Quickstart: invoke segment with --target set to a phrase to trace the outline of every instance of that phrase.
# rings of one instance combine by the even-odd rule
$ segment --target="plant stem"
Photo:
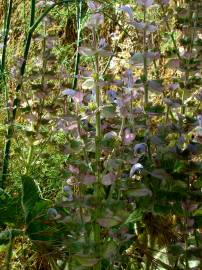
[[[78,80],[77,76],[78,74],[78,70],[80,59],[80,54],[78,50],[81,43],[81,28],[82,12],[83,4],[83,0],[77,0],[77,47],[75,63],[74,72],[74,78],[73,80],[72,89],[76,89]]]
[[[13,248],[13,244],[12,233],[10,230],[10,240],[8,244],[8,248],[6,258],[6,262],[5,264],[6,270],[10,270],[11,268],[11,261]]]
[[[28,174],[31,162],[32,155],[33,153],[33,147],[34,149],[32,141],[29,149],[26,165],[25,172],[25,174]]]
[[[144,69],[144,76],[143,81],[144,85],[145,99],[145,108],[148,104],[148,83],[147,79],[148,75],[147,64],[147,52],[146,35],[146,27],[144,28],[143,37],[143,53]],[[146,23],[146,8],[144,8],[144,23]]]
[[[9,8],[6,1],[5,10],[4,29],[4,35],[3,48],[1,64],[1,78],[3,83],[2,84],[2,90],[4,87],[5,91],[5,97],[7,112],[7,123],[9,123],[10,119],[10,109],[8,103],[9,97],[7,83],[5,74],[6,58],[6,52],[7,48],[8,36],[10,28],[11,16],[12,12],[13,0],[10,0],[9,4]]]
[[[97,109],[96,114],[96,130],[95,145],[96,165],[96,191],[95,189],[96,195],[97,205],[99,205],[101,200],[100,186],[101,184],[101,166],[100,162],[101,156],[101,146],[100,144],[102,135],[101,134],[101,125],[100,104],[100,89],[98,84],[99,80],[99,59],[97,53],[95,56],[95,77],[94,82],[95,80],[96,100]],[[96,247],[96,251],[99,258],[100,256],[100,244],[101,240],[100,231],[101,231],[100,226],[96,221],[100,214],[100,210],[97,206],[96,213],[96,214],[94,226],[94,239]],[[97,41],[96,32],[94,28],[93,30],[93,34],[94,48],[97,48]],[[99,262],[94,266],[94,270],[101,270],[101,263]]]
[[[1,68],[2,76],[4,77],[5,66],[6,58],[6,54],[8,38],[10,27],[11,18],[12,10],[13,0],[10,0],[9,5],[8,12],[6,12],[5,19],[5,26],[4,33],[3,50],[2,55]]]
[[[163,5],[161,5],[161,8],[163,12],[165,19],[166,26],[168,30],[169,33],[171,33],[171,37],[174,47],[176,51],[176,53],[179,59],[181,59],[181,58],[177,45],[176,41],[174,37],[174,32],[172,31],[167,19],[165,13],[165,9]]]

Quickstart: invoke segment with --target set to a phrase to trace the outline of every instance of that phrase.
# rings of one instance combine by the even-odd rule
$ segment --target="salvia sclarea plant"
[[[123,60],[124,66],[117,75],[113,73],[120,58],[112,47],[117,44],[117,32],[111,35],[111,48],[102,34],[107,15],[103,4],[91,1],[87,3],[89,14],[86,18],[82,13],[82,0],[77,7],[79,21],[77,28],[78,33],[75,72],[72,86],[66,87],[63,81],[73,79],[62,70],[58,75],[54,69],[56,58],[51,53],[56,41],[54,37],[47,37],[48,18],[43,23],[43,33],[32,38],[40,40],[42,47],[42,57],[40,72],[35,73],[31,70],[30,78],[32,90],[21,89],[28,106],[21,105],[22,113],[29,122],[31,129],[27,130],[29,150],[22,179],[23,187],[22,202],[26,227],[26,233],[45,258],[52,269],[170,269],[201,269],[201,229],[202,224],[201,207],[201,171],[201,131],[202,127],[201,104],[201,44],[200,23],[201,19],[200,4],[193,1],[182,2],[180,6],[173,9],[173,5],[167,1],[138,0],[130,5],[122,5],[117,8],[117,15],[131,37],[136,36],[139,43],[138,50],[133,51],[132,41],[126,40],[131,45],[130,56]],[[46,144],[48,140],[57,143],[59,149],[65,157],[63,164],[66,178],[63,186],[62,199],[58,197],[54,205],[48,200],[43,199],[35,182],[30,176],[37,162],[34,155],[39,153],[38,144],[42,142]],[[171,42],[169,50],[160,51],[154,41],[160,39],[160,46],[163,42],[161,28],[165,31],[165,35]],[[1,236],[10,239],[25,232],[13,230]],[[81,32],[88,33],[88,39],[80,40]],[[161,77],[163,67],[170,78]],[[64,145],[57,138],[65,134]],[[153,11],[156,10],[158,16],[154,24]],[[49,80],[53,81],[54,75],[58,78],[51,87]],[[48,137],[45,125],[52,129]],[[54,94],[49,90],[55,87]],[[164,67],[159,66],[164,63]]]

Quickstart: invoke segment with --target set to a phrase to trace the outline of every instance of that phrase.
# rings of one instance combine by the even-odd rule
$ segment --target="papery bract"
[[[88,27],[90,29],[97,28],[103,24],[104,22],[104,17],[103,15],[99,13],[96,13],[92,15],[91,16],[86,25],[86,27]]]
[[[63,192],[72,193],[72,190],[70,186],[64,186],[63,190],[65,191]]]
[[[146,8],[150,7],[153,3],[153,0],[136,0],[138,5],[142,6]]]
[[[69,171],[74,174],[79,174],[79,170],[76,166],[72,165],[69,165]]]
[[[122,6],[118,9],[122,11],[123,11],[128,15],[131,20],[133,20],[133,12],[130,6],[126,5]]]
[[[156,31],[157,30],[157,26],[152,24],[147,24],[146,29],[147,32],[152,33]]]
[[[103,49],[104,48],[107,46],[106,39],[104,38],[102,38],[99,40],[98,47]]]
[[[135,135],[132,133],[131,133],[129,129],[126,129],[124,133],[124,142],[125,144],[129,144],[133,142],[132,141],[135,139]]]
[[[147,149],[147,145],[144,143],[138,143],[140,144],[136,144],[134,147],[134,152],[138,154],[145,153]]]
[[[93,49],[88,47],[81,47],[83,46],[79,47],[78,51],[81,55],[88,56],[92,56],[96,54],[96,50]]]
[[[68,89],[70,88],[63,90],[62,93],[63,95],[67,95],[71,97],[73,97],[75,95],[76,91],[72,89]]]
[[[54,208],[49,208],[47,212],[48,215],[52,218],[53,218],[57,217],[58,213],[56,209]]]
[[[133,165],[130,171],[130,177],[131,177],[137,172],[143,169],[143,165],[139,163],[137,163]]]
[[[89,0],[87,3],[87,4],[89,8],[90,9],[94,12],[98,11],[101,7],[101,5],[99,3],[92,1]]]
[[[109,57],[113,56],[113,52],[107,50],[101,49],[99,49],[95,52],[97,52],[99,56],[105,57]]]
[[[104,136],[105,139],[112,139],[117,137],[117,133],[113,131],[106,133]]]
[[[178,89],[180,87],[179,84],[180,83],[171,83],[169,86],[169,90],[173,91],[174,90]]]
[[[107,93],[107,97],[108,96],[110,101],[112,102],[116,99],[117,93],[113,90],[109,90],[105,93]]]
[[[107,173],[109,174],[104,175],[102,179],[102,184],[106,186],[108,186],[112,184],[115,180],[115,175],[111,173]]]
[[[202,114],[197,116],[198,124],[201,128],[202,126]]]
[[[140,22],[133,20],[134,21],[130,21],[129,24],[136,28],[136,29],[144,31],[142,30],[146,30],[148,33],[152,33],[156,31],[157,30],[157,26],[153,24],[143,23],[145,22]]]
[[[127,69],[124,74],[124,78],[123,79],[128,88],[133,88],[135,83],[136,79],[133,75],[132,71],[129,69]]]
[[[133,196],[138,197],[152,196],[152,191],[150,189],[146,188],[139,188],[141,189],[137,189],[133,191]]]
[[[169,4],[170,0],[160,0],[160,2],[162,5],[166,5]]]
[[[77,103],[79,103],[83,101],[84,94],[82,92],[76,91],[75,95],[73,96],[73,100]]]
[[[133,20],[128,23],[139,30],[144,30],[145,26],[146,28],[146,23],[142,22],[138,22],[138,21]]]
[[[95,84],[94,79],[92,78],[90,78],[85,81],[84,82],[82,85],[82,87],[84,90],[93,89]]]
[[[88,185],[92,184],[96,182],[96,177],[94,175],[86,174],[88,175],[84,175],[82,179],[82,183],[86,185]]]
[[[63,189],[66,194],[66,195],[63,200],[66,201],[72,201],[73,199],[73,192],[71,187],[69,186],[64,186],[64,188]]]
[[[149,79],[148,84],[149,89],[157,92],[161,92],[165,89],[164,88],[161,81],[159,80],[150,80]]]

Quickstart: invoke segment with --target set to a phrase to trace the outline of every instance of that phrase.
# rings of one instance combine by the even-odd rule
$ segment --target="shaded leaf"
[[[108,228],[114,227],[115,226],[121,223],[121,221],[120,217],[114,216],[113,217],[109,217],[101,218],[97,219],[98,224],[103,227]]]
[[[79,261],[77,262],[83,266],[88,267],[90,267],[96,265],[99,260],[96,258],[91,256],[85,255],[83,255],[77,254],[72,257],[77,261]]]

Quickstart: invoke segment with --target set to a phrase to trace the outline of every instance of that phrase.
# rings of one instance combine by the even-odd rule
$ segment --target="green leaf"
[[[143,66],[144,60],[143,54],[139,52],[135,53],[134,54],[131,58],[130,61],[130,63],[136,66]]]
[[[94,79],[92,78],[87,79],[82,85],[82,88],[85,90],[92,89],[95,85]]]
[[[150,189],[146,188],[138,188],[140,189],[136,189],[130,190],[130,194],[128,191],[128,194],[132,195],[130,196],[139,197],[152,196],[152,191]]]
[[[195,211],[194,211],[193,215],[196,216],[202,216],[202,207],[200,207],[200,208]]]
[[[136,222],[141,220],[143,216],[143,214],[141,210],[137,209],[138,210],[134,210],[128,217],[124,224],[132,223],[136,223]]]
[[[40,191],[39,188],[36,183],[31,177],[27,176],[22,176],[22,183],[23,187],[22,198],[22,204],[26,220],[32,211],[36,203],[37,202],[41,199],[40,195]]]
[[[23,234],[23,231],[18,229],[14,229],[10,230],[6,230],[1,232],[0,235],[0,245],[4,245],[9,243],[14,237],[19,236]]]
[[[100,226],[107,228],[110,228],[115,226],[121,223],[121,219],[119,217],[115,216],[112,216],[114,217],[110,217],[100,218],[96,221],[98,222]]]
[[[150,90],[158,93],[163,91],[164,87],[163,89],[162,81],[160,80],[152,80],[148,81],[148,86]]]
[[[113,105],[105,105],[107,106],[103,106],[101,112],[101,116],[104,118],[109,118],[107,119],[114,118],[116,114],[116,107]]]
[[[79,254],[72,257],[77,261],[77,262],[83,266],[90,267],[96,265],[98,261],[98,259],[94,257],[86,255],[81,255]]]
[[[107,245],[104,247],[103,257],[107,259],[111,259],[110,260],[114,257],[115,257],[115,256],[117,252],[117,243],[116,245],[115,241],[111,241],[105,244]]]

